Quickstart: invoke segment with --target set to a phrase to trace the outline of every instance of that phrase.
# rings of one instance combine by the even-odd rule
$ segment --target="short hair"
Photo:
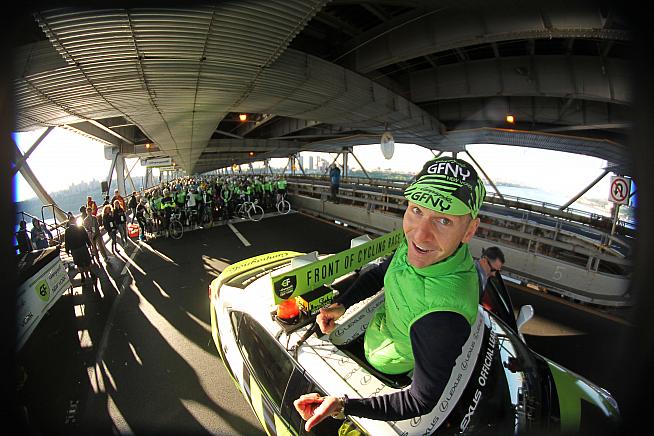
[[[505,259],[504,254],[500,248],[496,246],[492,246],[485,249],[482,249],[482,254],[481,252],[482,257],[485,257],[492,261],[499,259],[502,264],[506,263],[505,262]]]

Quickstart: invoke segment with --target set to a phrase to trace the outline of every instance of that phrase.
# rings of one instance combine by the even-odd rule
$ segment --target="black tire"
[[[170,235],[173,239],[180,239],[183,235],[183,227],[180,221],[176,220],[171,220],[169,227]]]

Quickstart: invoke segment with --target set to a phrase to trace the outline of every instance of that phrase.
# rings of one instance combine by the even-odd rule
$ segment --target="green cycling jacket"
[[[414,362],[410,336],[410,328],[415,321],[431,312],[447,311],[461,314],[471,326],[475,321],[478,309],[478,276],[467,244],[463,244],[448,258],[435,264],[422,268],[416,268],[409,264],[407,258],[407,244],[406,239],[398,248],[384,277],[385,300],[384,305],[377,310],[365,333],[364,347],[365,355],[370,364],[380,371],[389,374],[399,374],[413,370]]]

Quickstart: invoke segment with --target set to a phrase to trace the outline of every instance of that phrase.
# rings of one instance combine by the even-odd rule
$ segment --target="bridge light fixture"
[[[514,124],[515,122],[515,117],[513,115],[509,114],[507,115],[506,116],[506,122],[510,124]]]
[[[243,113],[241,114],[239,114],[239,119],[242,123],[243,122],[247,121],[248,117],[248,115]]]

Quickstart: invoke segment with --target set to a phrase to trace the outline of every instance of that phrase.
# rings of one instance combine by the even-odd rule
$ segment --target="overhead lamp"
[[[506,115],[506,122],[510,124],[514,124],[515,123],[515,119],[514,116],[509,114],[510,115]]]
[[[145,145],[146,149],[150,149],[151,145],[150,143],[146,143]]]
[[[255,152],[251,151],[247,154],[251,157],[254,157],[255,156]]]
[[[239,119],[242,123],[243,122],[247,121],[248,117],[248,115],[243,113],[244,114],[239,114]]]

